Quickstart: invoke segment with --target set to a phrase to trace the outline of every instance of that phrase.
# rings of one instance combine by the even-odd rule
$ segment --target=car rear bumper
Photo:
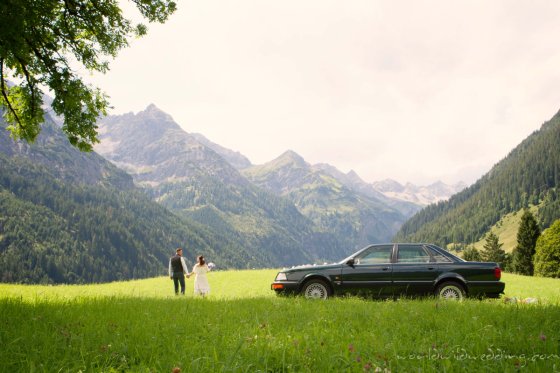
[[[468,291],[470,296],[482,296],[493,297],[498,298],[504,291],[505,287],[505,283],[498,281],[472,281],[467,283]]]

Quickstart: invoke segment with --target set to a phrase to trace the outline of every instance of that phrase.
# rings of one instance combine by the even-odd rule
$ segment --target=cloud
[[[391,177],[402,182],[429,183],[439,180],[473,182],[560,108],[560,54],[556,39],[560,32],[560,2],[485,1],[406,1],[287,1],[277,2],[244,0],[235,2],[195,1],[178,4],[183,7],[164,25],[152,26],[147,37],[136,41],[113,62],[111,73],[90,78],[111,96],[117,112],[139,111],[152,102],[171,114],[187,131],[202,133],[213,141],[243,153],[255,163],[270,161],[287,149],[294,149],[311,163],[330,163],[344,171],[354,170],[369,182]]]

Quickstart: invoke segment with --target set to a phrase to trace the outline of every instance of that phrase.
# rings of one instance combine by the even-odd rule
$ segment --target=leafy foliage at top
[[[485,175],[474,184],[448,201],[428,206],[405,223],[394,239],[400,241],[432,242],[445,246],[451,243],[468,244],[476,242],[504,215],[534,205],[541,204],[538,215],[541,226],[546,227],[560,217],[560,200],[559,195],[560,177],[560,111],[518,146],[504,159],[497,164]]]
[[[556,220],[548,229],[546,229],[536,242],[536,250],[534,260],[535,270],[535,275],[542,276],[560,278],[560,220]]]
[[[4,117],[13,138],[35,141],[44,118],[41,86],[46,86],[55,94],[51,106],[56,114],[64,116],[63,130],[67,135],[70,143],[82,150],[89,151],[97,140],[96,121],[101,114],[105,115],[109,104],[107,98],[99,89],[86,85],[71,67],[74,61],[91,71],[106,72],[108,68],[107,57],[115,57],[119,50],[127,46],[130,37],[144,35],[148,29],[143,24],[135,25],[123,15],[118,0],[3,0],[0,4],[0,108],[5,108]],[[176,4],[171,0],[133,0],[142,16],[150,22],[164,22],[176,10]],[[22,82],[17,85],[8,85],[9,75]]]

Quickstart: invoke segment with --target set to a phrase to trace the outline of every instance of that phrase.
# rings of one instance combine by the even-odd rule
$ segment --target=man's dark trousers
[[[175,293],[177,296],[179,293],[179,283],[181,287],[181,294],[184,295],[185,293],[185,283],[184,272],[174,272],[173,274],[173,278]]]

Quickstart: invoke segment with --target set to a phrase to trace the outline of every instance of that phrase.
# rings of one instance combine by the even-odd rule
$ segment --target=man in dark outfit
[[[185,293],[185,276],[190,277],[188,270],[183,257],[182,256],[182,249],[177,247],[176,251],[176,255],[170,258],[169,265],[169,275],[172,280],[173,278],[175,293],[177,296],[179,293],[179,283],[181,287],[181,294],[184,295]]]

